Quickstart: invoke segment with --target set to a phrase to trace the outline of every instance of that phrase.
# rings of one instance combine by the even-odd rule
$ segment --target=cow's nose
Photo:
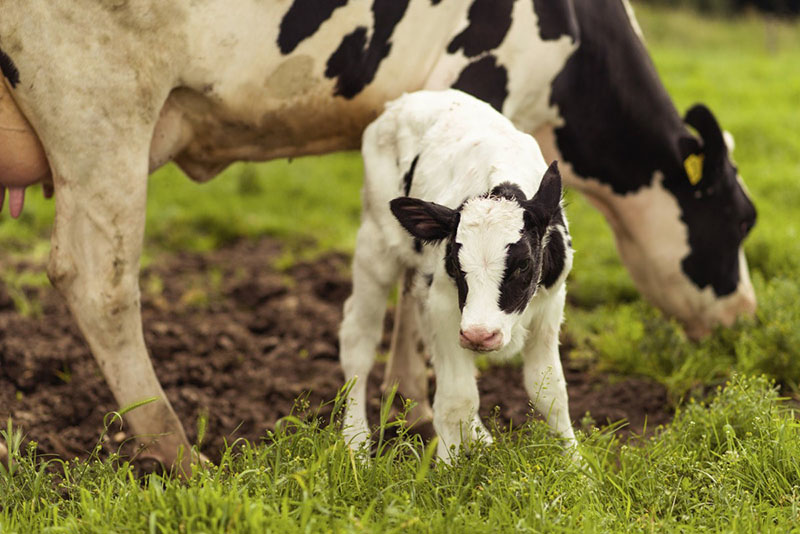
[[[501,346],[503,338],[502,332],[498,329],[490,331],[484,327],[480,326],[478,327],[471,327],[460,331],[460,343],[462,347],[472,350],[481,351],[490,351],[498,349]]]

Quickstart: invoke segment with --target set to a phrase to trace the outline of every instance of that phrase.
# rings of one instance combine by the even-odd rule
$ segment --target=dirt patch
[[[180,254],[160,260],[142,272],[142,304],[145,335],[159,379],[192,440],[196,437],[194,423],[201,412],[208,415],[208,430],[203,449],[211,458],[217,458],[223,443],[241,437],[256,441],[281,417],[290,413],[298,397],[305,394],[312,408],[332,399],[343,381],[338,362],[337,334],[343,301],[350,294],[349,259],[342,254],[328,254],[313,262],[299,263],[283,273],[270,267],[281,251],[279,242],[264,238],[258,242],[244,241],[208,254]],[[66,457],[85,457],[101,436],[105,414],[118,409],[61,297],[51,289],[25,289],[28,297],[42,303],[42,318],[23,317],[17,312],[5,286],[0,285],[0,422],[9,416],[44,453]],[[598,424],[626,418],[633,430],[640,431],[646,418],[650,428],[671,418],[664,388],[649,380],[630,378],[617,381],[570,365],[565,359],[572,418],[578,422],[588,411]],[[483,414],[497,413],[502,424],[523,422],[530,411],[519,368],[503,365],[485,370],[480,379]],[[370,379],[370,422],[377,422],[383,364],[377,365]],[[105,450],[116,450],[126,438],[125,429],[114,428],[104,442]],[[19,269],[42,268],[19,264]]]

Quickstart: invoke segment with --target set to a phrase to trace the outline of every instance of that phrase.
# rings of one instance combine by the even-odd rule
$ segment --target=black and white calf
[[[569,418],[566,385],[559,358],[558,337],[566,295],[565,280],[572,263],[571,243],[561,205],[561,178],[555,163],[548,167],[534,138],[515,129],[512,123],[489,105],[457,90],[413,92],[387,104],[385,112],[364,131],[362,150],[365,168],[362,217],[353,263],[353,294],[346,302],[340,335],[342,364],[346,380],[354,380],[345,417],[345,436],[354,446],[367,440],[369,434],[366,416],[366,382],[380,338],[388,294],[406,269],[416,272],[411,290],[420,304],[420,331],[432,356],[437,382],[432,419],[439,438],[438,456],[447,460],[450,448],[477,438],[491,439],[479,419],[475,359],[477,352],[486,352],[502,360],[521,352],[524,360],[524,384],[534,404],[555,431],[573,444],[574,436]]]

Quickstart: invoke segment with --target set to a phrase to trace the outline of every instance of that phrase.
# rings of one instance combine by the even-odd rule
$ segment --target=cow
[[[585,194],[610,222],[622,260],[642,294],[697,337],[754,309],[755,300],[741,246],[756,217],[713,113],[700,104],[681,117],[671,103],[648,57],[627,0],[336,0],[161,2],[153,0],[0,0],[0,66],[4,81],[0,101],[0,183],[9,189],[12,217],[23,209],[25,187],[38,182],[55,192],[55,213],[47,275],[67,302],[119,405],[128,405],[147,397],[158,398],[126,415],[134,433],[141,435],[151,455],[171,465],[189,442],[156,377],[144,343],[138,282],[148,172],[172,160],[193,180],[206,181],[234,160],[264,160],[358,148],[364,128],[379,114],[385,102],[411,90],[458,88],[485,101],[537,139],[547,160],[560,160],[564,182]],[[424,400],[425,386],[419,382],[421,356],[404,344],[397,344],[387,378]],[[401,299],[397,329],[413,331],[413,299]],[[188,469],[191,461],[185,453],[180,466]]]
[[[353,292],[345,304],[340,336],[340,356],[345,378],[351,384],[343,431],[350,445],[358,447],[369,439],[366,415],[366,382],[380,340],[388,295],[406,269],[414,273],[409,285],[420,308],[422,338],[431,353],[437,380],[432,421],[439,437],[438,456],[447,462],[460,445],[478,439],[492,441],[478,415],[479,398],[476,377],[475,353],[485,353],[500,361],[521,353],[524,364],[524,384],[536,408],[545,415],[552,429],[573,446],[575,439],[569,417],[566,384],[557,348],[566,295],[566,278],[574,260],[571,242],[561,203],[561,178],[555,161],[548,168],[536,142],[487,104],[453,89],[441,91],[417,91],[388,103],[384,112],[366,128],[361,146],[364,164],[363,209],[352,266]]]

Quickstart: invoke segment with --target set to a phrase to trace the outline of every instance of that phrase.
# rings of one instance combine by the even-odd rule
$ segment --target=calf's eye
[[[522,273],[527,272],[531,267],[531,261],[530,259],[526,259],[519,263],[518,270]]]

